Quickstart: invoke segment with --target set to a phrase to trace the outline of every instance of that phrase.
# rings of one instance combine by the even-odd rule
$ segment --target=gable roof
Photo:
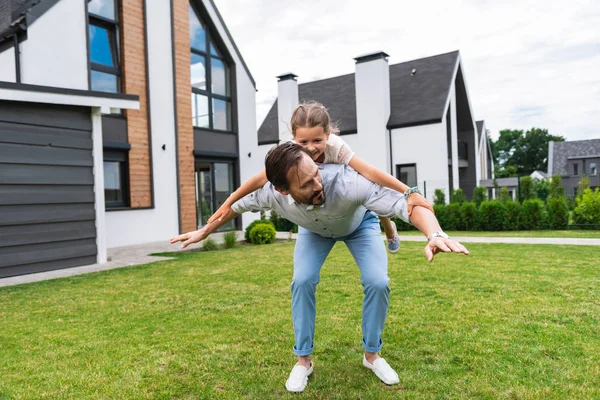
[[[481,136],[483,132],[484,121],[482,120],[480,121],[476,121],[477,135],[478,135],[477,137],[479,141],[481,140]]]
[[[26,31],[28,26],[34,22],[60,0],[0,0],[0,11],[7,14],[0,21],[0,43],[4,42],[15,34]]]
[[[447,100],[459,55],[458,50],[448,53],[401,63],[390,65],[390,88],[391,114],[387,125],[389,129],[441,122],[445,109]],[[357,132],[355,80],[355,73],[335,77],[306,83],[298,85],[299,100],[317,100],[327,107],[333,121],[339,122],[341,134]],[[278,139],[278,128],[277,99],[258,130],[258,138],[259,144],[277,143]],[[412,74],[413,68],[417,72]]]
[[[582,157],[586,157],[600,156],[600,139],[591,139],[589,140],[570,141],[560,142],[553,142],[553,154],[552,171],[549,171],[551,175],[557,174],[562,175],[568,175],[567,164],[568,158]]]

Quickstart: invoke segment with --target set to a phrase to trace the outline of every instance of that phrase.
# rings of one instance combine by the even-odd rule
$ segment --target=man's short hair
[[[291,142],[285,142],[270,149],[265,158],[265,169],[268,180],[276,187],[285,190],[289,190],[288,173],[291,168],[298,165],[302,159],[304,154],[311,156],[310,152],[298,144]]]

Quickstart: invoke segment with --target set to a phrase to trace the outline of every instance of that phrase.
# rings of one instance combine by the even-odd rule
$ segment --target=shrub
[[[513,201],[513,200],[510,195],[509,191],[507,187],[502,187],[500,190],[500,201],[504,203],[508,203],[507,202]]]
[[[217,250],[219,247],[215,240],[211,238],[206,238],[202,243],[202,250],[205,251],[210,251]]]
[[[255,226],[263,224],[269,225],[273,227],[274,229],[274,227],[273,223],[269,220],[264,220],[260,219],[254,221],[248,225],[248,226],[245,230],[245,241],[247,242],[251,242],[250,237],[250,232]]]
[[[264,224],[259,224],[251,229],[250,234],[250,242],[254,244],[270,244],[275,241],[276,233],[275,229],[272,225]]]
[[[461,204],[465,202],[466,200],[462,189],[460,188],[456,188],[452,193],[450,199],[450,203],[456,203]]]
[[[520,228],[519,223],[520,208],[520,204],[516,201],[509,201],[504,204],[506,211],[506,217],[505,230],[517,230]]]
[[[445,194],[443,189],[435,189],[434,198],[434,205],[445,205],[446,203],[445,198]]]
[[[287,232],[292,231],[293,233],[297,233],[298,229],[297,225],[282,217],[277,214],[273,211],[271,211],[270,220],[273,224],[276,230],[280,232]]]
[[[435,205],[435,203],[433,207],[434,209],[435,215],[440,225],[443,229],[445,229],[450,230],[446,228],[444,228],[448,225],[447,216],[447,205],[443,204]]]
[[[538,230],[542,227],[543,219],[543,202],[537,199],[529,199],[531,200],[526,200],[522,203],[519,214],[519,223],[520,229],[527,230]]]
[[[524,176],[520,178],[520,196],[519,200],[522,202],[528,200],[536,198],[536,194],[534,190],[534,184],[533,179],[529,176]]]
[[[583,175],[578,183],[577,196],[578,199],[582,196],[586,189],[590,187],[589,183],[589,179],[587,175]]]
[[[487,196],[486,189],[485,187],[478,186],[474,188],[473,197],[473,201],[475,202],[475,206],[478,207],[480,206],[481,202],[487,200]]]
[[[224,248],[227,249],[235,247],[237,243],[237,232],[235,231],[231,231],[224,234]]]
[[[552,230],[553,229],[566,229],[568,224],[569,212],[566,200],[562,197],[550,197],[547,204],[548,222]]]
[[[586,188],[576,200],[577,204],[574,210],[573,215],[574,222],[577,224],[600,224],[600,188],[593,191],[589,188]]]
[[[481,203],[479,210],[481,229],[487,231],[501,231],[505,229],[506,219],[506,207],[501,201],[493,200],[491,201],[485,201]]]
[[[564,197],[564,189],[562,185],[562,180],[560,175],[553,175],[550,179],[549,190],[549,194],[548,194],[550,198],[557,197]]]
[[[461,215],[461,203],[452,203],[445,206],[446,218],[446,223],[443,227],[444,230],[450,230],[448,231],[457,230],[462,230]]]
[[[478,230],[478,210],[476,204],[472,202],[466,202],[461,205],[460,213],[461,215],[461,228],[468,231],[471,230]]]
[[[550,185],[548,179],[542,179],[544,180],[535,181],[534,184],[534,188],[536,195],[537,198],[544,202],[546,202],[549,196]]]

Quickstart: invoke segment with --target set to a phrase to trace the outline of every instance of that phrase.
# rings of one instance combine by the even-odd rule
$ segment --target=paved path
[[[166,241],[108,249],[109,262],[105,264],[95,264],[87,266],[77,267],[40,273],[0,279],[0,287],[53,279],[130,266],[171,259],[167,257],[152,256],[148,254],[181,251],[178,245],[171,245]],[[600,246],[600,239],[566,238],[534,238],[512,237],[467,237],[453,236],[454,239],[464,243],[501,243],[524,244],[553,244],[576,245],[595,245]],[[414,241],[425,242],[425,238],[421,236],[412,236],[400,235],[401,241]],[[297,235],[283,232],[277,232],[277,239],[296,239]],[[214,234],[210,236],[219,243],[223,241],[222,234]],[[238,238],[243,240],[244,232],[238,232]],[[201,246],[193,245],[190,251]]]

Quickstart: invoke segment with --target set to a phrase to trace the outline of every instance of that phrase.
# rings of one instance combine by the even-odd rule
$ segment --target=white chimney
[[[387,126],[391,111],[389,66],[387,59],[389,55],[383,52],[379,51],[354,58],[356,62],[355,84],[356,96],[357,128],[359,141],[365,145],[360,148],[360,157],[367,162],[384,171],[394,174],[390,166],[390,151],[389,136]]]
[[[292,139],[290,128],[290,122],[293,111],[299,102],[298,85],[296,80],[297,74],[289,73],[278,76],[278,87],[277,112],[278,124],[279,140],[280,142]]]

